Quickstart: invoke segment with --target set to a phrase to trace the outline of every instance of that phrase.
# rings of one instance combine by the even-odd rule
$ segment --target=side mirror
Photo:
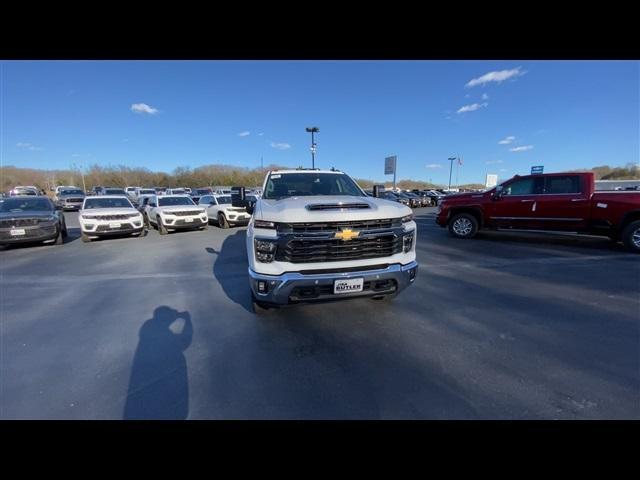
[[[381,192],[384,191],[384,185],[374,185],[373,188],[373,197],[378,198],[381,196]]]
[[[494,200],[498,200],[503,196],[504,188],[503,186],[499,185],[497,185],[495,190],[492,196],[493,201]]]

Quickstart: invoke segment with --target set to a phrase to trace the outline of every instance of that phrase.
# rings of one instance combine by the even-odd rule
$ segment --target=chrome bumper
[[[316,274],[303,274],[295,272],[286,273],[276,276],[259,274],[249,268],[250,286],[257,300],[267,303],[281,305],[292,303],[298,303],[320,301],[330,301],[358,297],[365,297],[396,294],[408,287],[415,279],[418,267],[417,261],[405,265],[393,264],[383,269],[347,272],[331,272]],[[365,283],[370,282],[371,289],[359,292],[342,294],[333,294],[334,281],[353,278],[363,278]],[[258,282],[266,282],[267,293],[260,293],[258,289]],[[388,279],[396,282],[386,282],[388,288],[374,288],[378,285],[383,285]],[[305,295],[295,294],[300,289],[305,289]]]

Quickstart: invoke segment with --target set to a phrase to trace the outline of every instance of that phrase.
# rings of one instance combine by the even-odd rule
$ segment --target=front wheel
[[[229,228],[229,224],[224,214],[223,213],[219,213],[218,216],[218,223],[220,227],[220,228],[227,229]]]
[[[263,314],[270,310],[271,309],[270,305],[264,302],[257,300],[255,296],[252,291],[251,297],[252,303],[252,309],[254,313],[254,314],[259,315]]]
[[[464,238],[462,239],[472,238],[477,234],[478,228],[478,221],[473,215],[466,213],[462,213],[453,216],[448,223],[448,228],[451,235],[457,238]]]
[[[621,238],[624,245],[630,250],[637,253],[640,253],[640,220],[632,222],[624,228]]]
[[[157,228],[160,235],[166,235],[168,234],[168,230],[167,229],[163,224],[159,216],[156,219]]]

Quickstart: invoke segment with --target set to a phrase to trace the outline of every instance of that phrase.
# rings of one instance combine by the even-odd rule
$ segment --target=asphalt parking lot
[[[605,239],[511,233],[483,233],[475,240],[455,240],[433,223],[434,208],[417,210],[419,274],[415,284],[390,303],[367,299],[285,308],[257,317],[251,311],[243,228],[173,233],[162,237],[152,229],[145,238],[121,238],[81,243],[76,213],[66,213],[71,236],[65,245],[13,247],[0,251],[1,387],[1,419],[111,419],[134,418],[249,419],[640,419],[640,257]]]

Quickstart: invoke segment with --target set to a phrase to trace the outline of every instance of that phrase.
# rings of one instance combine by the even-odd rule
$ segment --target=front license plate
[[[190,223],[194,221],[194,219],[192,218],[185,218],[185,222],[188,223]]]
[[[10,235],[15,236],[22,236],[26,235],[26,233],[24,229],[11,229],[10,231]]]
[[[113,229],[118,228],[122,227],[121,226],[121,223],[109,223],[109,227]]]
[[[334,280],[334,294],[340,294],[357,292],[361,292],[363,289],[363,278],[358,278],[354,279]]]

